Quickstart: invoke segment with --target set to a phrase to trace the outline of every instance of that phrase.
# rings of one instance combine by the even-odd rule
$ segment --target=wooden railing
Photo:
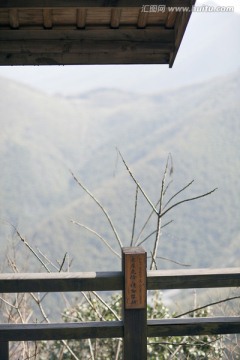
[[[240,287],[240,268],[220,269],[172,270],[146,271],[146,252],[141,248],[123,248],[123,264],[121,272],[62,273],[0,274],[0,293],[54,292],[106,291],[123,290],[123,317],[122,321],[36,324],[0,324],[0,360],[9,360],[9,341],[18,341],[54,340],[73,339],[102,338],[123,338],[125,360],[147,359],[147,337],[198,335],[227,334],[240,333],[240,317],[188,318],[183,318],[147,320],[146,298],[147,290],[203,288]]]

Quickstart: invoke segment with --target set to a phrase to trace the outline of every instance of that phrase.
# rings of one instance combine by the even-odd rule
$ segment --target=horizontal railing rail
[[[124,286],[124,276],[122,272],[87,272],[65,273],[8,273],[0,274],[0,293],[45,292],[62,292],[95,291],[108,291],[123,290]],[[211,288],[234,287],[240,286],[240,268],[210,269],[201,269],[190,270],[157,270],[147,271],[147,290],[154,290],[185,289],[198,288]]]
[[[68,323],[33,324],[0,324],[0,341],[26,341],[49,340],[85,339],[92,338],[123,338],[124,334],[124,325],[123,321],[94,321],[90,322]],[[200,335],[233,334],[240,332],[240,317],[213,317],[215,318],[160,319],[147,321],[147,337],[162,337],[173,336]]]
[[[0,274],[0,293],[59,292],[104,291],[123,290],[123,321],[103,321],[71,323],[25,324],[0,324],[0,360],[9,360],[9,353],[8,349],[10,341],[64,340],[71,339],[106,338],[123,338],[125,360],[146,359],[147,337],[162,337],[171,336],[231,334],[240,333],[240,317],[186,318],[147,320],[146,301],[147,290],[209,288],[240,287],[240,268],[179,270],[168,270],[146,271],[146,252],[141,248],[126,248],[123,252],[123,272],[88,272],[66,273],[10,273]],[[132,303],[130,298],[135,299]]]

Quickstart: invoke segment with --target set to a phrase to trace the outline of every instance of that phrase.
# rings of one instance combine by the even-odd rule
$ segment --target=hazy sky
[[[72,86],[72,92],[82,92],[101,87],[115,87],[118,83],[118,88],[126,90],[126,85],[131,83],[134,90],[134,92],[137,88],[134,78],[145,80],[149,73],[149,79],[153,79],[153,75],[156,70],[159,73],[160,66],[162,71],[169,71],[168,66],[166,65],[147,65],[129,66],[125,65],[123,66],[40,66],[28,66],[0,67],[0,76],[7,77],[35,87],[45,92],[52,93],[56,93],[56,88],[63,89]],[[194,13],[188,26],[188,31],[185,33],[183,43],[181,46],[173,68],[177,68],[175,64],[179,62],[183,56],[187,55],[183,53],[186,50],[185,43],[187,43],[189,30],[191,23],[195,21],[195,17],[203,15]],[[240,0],[217,0],[213,3],[223,6],[234,6],[234,12],[240,13]],[[203,4],[212,3],[212,1],[205,0],[207,1],[198,0],[195,4],[199,6]],[[50,86],[58,81],[59,86],[52,87]],[[76,72],[77,70],[77,78],[75,78]],[[157,90],[153,87],[152,91]],[[127,89],[131,88],[131,84]]]

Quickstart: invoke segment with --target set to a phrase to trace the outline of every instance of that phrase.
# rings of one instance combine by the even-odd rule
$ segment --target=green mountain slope
[[[0,181],[0,212],[1,224],[0,243],[3,249],[12,235],[12,229],[6,222],[16,225],[29,242],[54,258],[60,259],[66,251],[73,260],[72,270],[118,269],[121,265],[95,236],[71,223],[70,218],[92,227],[110,241],[115,250],[119,250],[116,240],[106,220],[99,209],[74,181],[69,171],[70,168],[107,208],[125,245],[129,244],[131,235],[135,192],[135,188],[115,151],[115,146],[120,149],[129,165],[154,203],[158,199],[167,154],[171,152],[174,164],[173,180],[166,199],[194,179],[193,185],[186,190],[186,197],[196,196],[218,186],[218,191],[207,198],[181,205],[165,217],[164,222],[174,219],[174,223],[163,229],[159,255],[190,264],[194,267],[203,266],[233,266],[237,264],[240,227],[239,223],[240,167],[239,150],[240,122],[239,117],[240,71],[230,76],[213,80],[206,83],[152,96],[138,96],[134,94],[101,89],[75,98],[50,97],[6,80],[0,79],[1,98],[0,103],[1,124],[0,151],[1,176]],[[149,206],[140,197],[137,221],[138,231],[149,213]],[[172,267],[172,264],[159,260],[159,267]],[[151,239],[144,245],[148,248],[153,240]],[[18,244],[17,248],[19,252],[23,244]]]

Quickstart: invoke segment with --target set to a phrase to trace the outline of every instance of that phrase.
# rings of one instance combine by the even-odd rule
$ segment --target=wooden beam
[[[98,338],[109,338],[124,337],[124,327],[122,321],[117,321],[105,322],[101,322],[73,323],[31,324],[0,324],[0,336],[4,351],[6,352],[6,347],[5,345],[7,341],[23,341],[50,340],[73,339]],[[240,317],[215,317],[213,318],[201,318],[171,319],[149,320],[147,322],[147,335],[149,338],[154,337],[179,336],[211,335],[224,334],[235,334],[240,333]]]
[[[9,12],[9,23],[11,27],[11,28],[16,29],[20,28],[19,27],[19,23],[18,10],[16,9],[10,9]]]
[[[111,28],[115,29],[119,28],[121,16],[122,10],[121,8],[115,8],[114,10],[114,7],[111,11],[111,22],[110,24]]]
[[[145,28],[147,24],[148,14],[150,13],[146,12],[141,11],[141,10],[140,8],[138,17],[137,26],[140,30],[141,29]]]
[[[0,340],[0,359],[3,360],[9,360],[9,343],[8,341],[4,341]]]
[[[155,28],[139,30],[135,28],[130,31],[125,28],[116,30],[110,29],[87,29],[80,31],[76,29],[67,31],[51,29],[52,30],[18,30],[16,31],[6,30],[0,30],[0,65],[40,65],[89,64],[142,64],[147,63],[152,64],[156,63],[165,64],[169,62],[169,53],[174,50],[173,45],[174,31],[161,28]]]
[[[50,53],[42,54],[40,57],[39,54],[8,54],[0,55],[0,66],[16,66],[27,65],[31,66],[48,65],[57,65],[55,66],[64,65],[118,65],[129,64],[127,65],[135,64],[169,64],[169,53],[161,53],[157,54],[151,53],[146,54],[138,55],[133,52],[125,53],[99,53],[95,53],[87,54],[88,53],[82,54],[78,53],[74,54],[62,54]]]
[[[53,25],[52,14],[52,10],[50,9],[43,9],[43,24],[45,29],[51,29]]]
[[[0,293],[11,293],[34,292],[54,292],[77,291],[90,291],[94,290],[98,291],[121,290],[123,289],[123,277],[121,272],[93,272],[83,273],[43,273],[20,274],[18,273],[0,274]]]
[[[123,7],[142,7],[142,5],[153,5],[153,0],[92,0],[40,0],[2,0],[0,2],[0,8],[52,8],[66,7],[68,8],[75,7],[79,8],[80,7],[116,7],[114,6]],[[186,6],[189,4],[189,0],[155,0],[154,5],[179,6]]]
[[[141,7],[147,3],[143,0],[66,0],[23,0],[0,0],[0,9],[3,8],[48,8],[53,9],[51,8],[69,7],[67,8],[75,7],[79,8],[80,7],[116,7],[114,6],[123,7]],[[164,5],[169,4],[177,4],[177,0],[161,0],[162,1],[156,0],[156,4],[159,2]],[[186,0],[182,0],[183,4],[186,3]]]
[[[129,28],[121,26],[117,31],[109,28],[96,27],[84,29],[84,31],[59,29],[44,30],[40,29],[30,29],[24,30],[20,29],[16,31],[1,29],[0,32],[0,41],[10,42],[9,47],[11,46],[11,41],[22,40],[71,40],[76,40],[81,41],[85,40],[92,41],[122,41],[140,43],[144,42],[155,43],[159,42],[164,44],[169,43],[173,43],[175,34],[173,29],[166,29],[163,27],[154,27],[140,30],[135,28]]]
[[[236,287],[240,286],[240,268],[225,268],[223,269],[205,269],[183,270],[166,270],[162,271],[156,270],[152,271],[148,271],[147,283],[147,287],[149,290],[160,289],[176,289],[199,288],[213,288],[232,287]]]
[[[123,248],[122,253],[122,267],[124,275],[123,307],[124,335],[124,342],[123,346],[124,352],[124,360],[143,360],[147,359],[147,330],[146,285],[146,277],[147,255],[146,251],[140,247],[129,247],[127,248]]]
[[[77,9],[76,22],[77,28],[82,29],[84,29],[86,25],[87,11],[88,10],[84,8],[82,9]]]
[[[175,23],[177,15],[177,12],[176,11],[172,11],[168,13],[167,19],[165,25],[165,26],[167,29],[171,29],[174,28]]]
[[[215,317],[211,318],[198,318],[174,319],[148,320],[147,335],[149,337],[181,336],[207,335],[226,334],[235,334],[240,333],[240,317]]]
[[[94,290],[98,291],[123,290],[123,277],[122,272],[89,272],[85,273],[82,272],[78,273],[25,273],[6,273],[0,274],[0,293],[36,292],[52,292],[75,291],[90,291]],[[209,288],[236,287],[240,287],[240,268],[228,268],[224,269],[205,269],[183,270],[154,270],[147,272],[147,289],[152,290],[198,288]]]
[[[0,324],[0,337],[1,341],[26,341],[49,340],[76,339],[101,338],[110,338],[123,337],[123,321],[101,321],[99,322],[91,322],[69,323],[62,323],[40,324]]]
[[[183,12],[181,11],[177,13],[177,15],[175,23],[175,49],[173,53],[172,51],[170,58],[169,65],[170,69],[173,65],[177,54],[181,44],[184,34],[191,16],[191,11],[189,12]],[[189,0],[188,5],[191,9],[194,4],[195,4],[196,0]]]

